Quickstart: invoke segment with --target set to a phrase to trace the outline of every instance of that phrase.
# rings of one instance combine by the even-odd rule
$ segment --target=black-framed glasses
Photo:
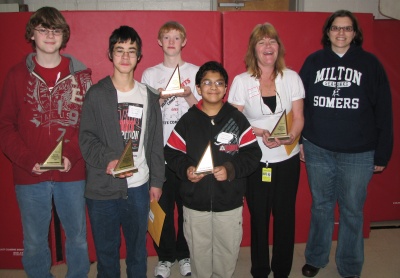
[[[342,27],[333,25],[330,27],[330,31],[336,32],[340,32],[340,30],[342,30],[346,32],[350,32],[354,31],[353,26],[344,26]]]
[[[33,30],[35,30],[40,34],[46,36],[50,33],[51,33],[55,36],[61,36],[63,34],[63,30],[61,29],[54,29],[40,28],[36,28]]]
[[[115,57],[121,57],[125,55],[126,52],[130,58],[134,58],[137,57],[137,51],[135,50],[124,51],[123,49],[115,49],[113,52]]]
[[[276,96],[275,94],[276,100],[276,105],[274,113],[270,108],[271,112],[270,113],[268,112],[264,112],[263,109],[263,105],[264,103],[263,98],[261,92],[260,93],[260,106],[262,114],[263,115],[274,115],[282,113],[283,109],[282,106],[282,102],[279,94],[277,90],[275,90]],[[279,109],[278,106],[278,102],[279,104]]]

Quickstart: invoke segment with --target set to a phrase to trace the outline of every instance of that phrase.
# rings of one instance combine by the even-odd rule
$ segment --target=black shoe
[[[345,276],[347,277],[343,277],[346,278],[359,278],[359,276]]]
[[[312,277],[316,276],[319,271],[320,268],[315,267],[308,264],[305,264],[302,269],[302,274],[307,277]]]

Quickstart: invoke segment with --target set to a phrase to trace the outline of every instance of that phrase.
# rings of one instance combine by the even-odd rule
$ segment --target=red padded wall
[[[322,27],[326,19],[331,13],[267,12],[228,12],[223,14],[223,58],[224,64],[229,74],[231,83],[235,75],[246,71],[244,57],[247,50],[248,41],[251,33],[256,24],[267,22],[271,23],[277,29],[286,51],[285,61],[288,67],[298,72],[307,56],[313,52],[321,48],[320,41],[322,34]],[[305,166],[302,162],[300,182],[297,196],[296,211],[296,242],[305,242],[307,239],[310,220],[311,197],[307,180]],[[364,31],[365,37],[364,48],[373,52],[372,35],[373,37],[373,19],[371,14],[356,14]],[[245,211],[243,245],[250,245],[250,224],[248,211]],[[368,238],[369,232],[369,213],[365,213],[364,236]],[[335,239],[337,234],[338,222],[338,214],[336,211],[335,230]],[[272,224],[270,230],[270,237],[272,237]],[[367,201],[366,210],[368,210],[369,205]]]
[[[157,11],[75,11],[63,13],[71,27],[71,38],[65,52],[74,55],[92,69],[94,83],[112,72],[112,65],[107,56],[108,37],[114,29],[122,25],[130,25],[137,30],[143,41],[143,57],[137,67],[134,77],[139,80],[144,69],[162,61],[163,55],[157,43],[157,35],[159,27],[168,20],[177,20],[186,27],[188,35],[188,43],[183,52],[184,60],[199,65],[208,60],[223,61],[232,82],[235,75],[245,71],[244,58],[250,33],[257,23],[270,22],[276,27],[286,48],[286,65],[298,72],[306,56],[320,48],[321,28],[329,13],[271,12],[179,12]],[[399,43],[399,37],[393,36],[399,30],[400,24],[398,20],[374,21],[371,14],[357,14],[365,35],[364,48],[377,54],[386,68],[392,87],[394,112],[395,142],[394,154],[388,168],[382,174],[374,175],[370,188],[366,206],[364,234],[368,238],[370,221],[400,220],[400,201],[399,174],[400,158],[398,154],[400,103],[399,71],[400,57],[396,47]],[[21,268],[22,234],[19,212],[15,196],[10,163],[4,155],[0,153],[0,165],[2,172],[0,184],[2,191],[0,198],[0,268]],[[0,89],[10,67],[20,61],[32,48],[24,41],[24,29],[31,13],[0,13],[0,35],[3,39],[0,49]],[[306,242],[310,218],[311,197],[309,191],[305,168],[302,164],[302,169],[296,207],[296,242]],[[242,245],[246,246],[250,244],[249,212],[244,209],[244,236]],[[91,260],[95,260],[94,247],[89,225],[88,230],[88,238]],[[53,264],[57,263],[55,258],[54,229],[52,226],[50,240],[53,255]],[[156,255],[149,236],[147,246],[150,255]],[[126,255],[123,247],[121,253]]]
[[[107,57],[108,39],[112,31],[122,25],[129,25],[136,29],[142,39],[143,45],[143,56],[135,72],[135,79],[140,81],[143,70],[158,63],[162,62],[163,54],[161,49],[157,42],[157,38],[159,27],[168,20],[177,20],[184,25],[187,32],[188,42],[183,51],[183,60],[199,65],[209,60],[222,61],[222,34],[221,13],[217,12],[141,11],[103,11],[87,12],[75,11],[73,12],[62,12],[71,28],[71,38],[64,52],[73,55],[86,64],[93,72],[92,78],[94,82],[112,73],[112,64]],[[2,171],[1,183],[2,191],[0,195],[0,220],[2,227],[0,231],[0,268],[21,268],[22,242],[22,230],[18,207],[16,201],[12,177],[11,164],[4,155],[0,153],[0,163]],[[31,51],[31,47],[24,39],[25,25],[32,13],[0,13],[0,23],[4,28],[0,28],[0,36],[4,39],[0,47],[0,88],[2,88],[5,76],[11,66],[21,61],[26,54]],[[95,260],[94,246],[89,225],[88,230],[88,240],[91,260]],[[149,236],[147,242],[149,255],[156,255]],[[50,233],[50,241],[52,252],[55,247],[54,234]],[[121,255],[125,256],[125,249],[121,248]],[[57,263],[53,252],[53,264]]]
[[[143,43],[143,56],[138,65],[135,72],[135,79],[140,81],[142,72],[148,67],[162,62],[163,58],[163,52],[157,42],[158,31],[162,24],[171,20],[175,20],[183,24],[187,32],[188,41],[182,53],[184,60],[199,65],[208,60],[215,60],[220,61],[222,58],[221,51],[222,47],[221,38],[221,14],[217,12],[199,12],[159,11],[102,11],[84,12],[77,11],[73,12],[62,12],[71,28],[71,38],[65,51],[72,54],[82,61],[93,70],[92,80],[96,82],[103,77],[112,73],[112,64],[108,59],[107,53],[108,45],[108,39],[112,31],[122,25],[128,25],[133,27],[139,34]]]
[[[23,250],[22,239],[22,228],[20,220],[20,216],[15,194],[13,180],[12,168],[8,159],[0,152],[0,166],[1,172],[0,185],[1,189],[0,200],[0,268],[22,268],[21,260]],[[0,13],[0,23],[3,26],[0,30],[0,37],[3,38],[0,47],[0,88],[2,88],[5,77],[10,68],[24,57],[32,48],[24,41],[24,32],[26,23],[31,15],[27,13],[4,13]]]
[[[371,221],[375,222],[400,220],[400,177],[399,173],[400,157],[400,146],[399,144],[400,134],[400,72],[399,68],[400,62],[400,57],[398,47],[400,44],[400,36],[396,35],[400,30],[400,20],[376,20],[373,25],[373,30],[376,38],[374,41],[375,53],[384,66],[390,82],[392,93],[392,98],[394,134],[395,142],[392,156],[388,166],[382,174],[374,175],[370,186],[371,212]]]

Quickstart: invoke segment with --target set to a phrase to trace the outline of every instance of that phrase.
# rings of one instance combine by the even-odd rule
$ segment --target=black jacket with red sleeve
[[[183,181],[180,190],[184,206],[194,210],[219,212],[231,210],[242,206],[246,187],[246,177],[255,171],[261,157],[261,152],[251,127],[244,115],[229,103],[225,103],[219,112],[215,117],[210,117],[201,110],[202,100],[195,106],[191,107],[187,113],[180,119],[168,140],[165,150],[165,157],[167,164],[177,175]],[[191,166],[197,166],[206,148],[210,142],[214,167],[223,165],[227,169],[228,181],[217,181],[212,173],[207,175],[197,183],[193,183],[187,179],[187,169]]]

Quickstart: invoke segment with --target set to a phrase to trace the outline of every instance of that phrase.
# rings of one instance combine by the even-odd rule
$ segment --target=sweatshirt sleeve
[[[162,188],[165,180],[165,170],[164,149],[163,151],[164,145],[163,135],[162,119],[161,110],[159,104],[158,97],[154,100],[153,111],[153,115],[155,127],[155,133],[152,137],[153,142],[152,143],[151,157],[150,174],[151,174],[150,181],[150,186],[158,188]]]
[[[393,127],[392,104],[391,93],[390,89],[389,82],[384,69],[382,65],[378,62],[376,77],[376,79],[372,85],[374,89],[375,100],[374,114],[375,112],[375,123],[377,130],[377,142],[375,151],[374,164],[378,166],[386,166],[391,156],[393,148]]]
[[[180,179],[185,181],[188,180],[186,170],[191,166],[195,166],[195,163],[190,161],[188,157],[186,149],[185,132],[183,118],[181,118],[176,125],[170,136],[164,149],[165,160],[166,160],[168,167],[172,169],[177,175]]]
[[[82,154],[80,150],[79,143],[79,126],[73,129],[73,132],[69,138],[70,142],[68,144],[64,144],[64,156],[68,158],[73,166],[78,161],[82,158]],[[92,83],[91,78],[91,70],[88,69],[83,72],[77,74],[76,79],[78,79],[79,87],[81,91],[78,96],[83,98],[81,100],[83,105],[84,96],[89,89]],[[80,112],[79,117],[80,117],[82,111],[78,111]]]
[[[228,173],[228,179],[231,180],[234,178],[243,178],[251,174],[256,170],[262,156],[262,153],[250,124],[243,114],[239,112],[242,119],[241,121],[244,125],[239,139],[239,150],[237,154],[235,154],[230,162],[234,168],[234,177],[229,172],[229,167],[227,167]]]
[[[310,65],[310,55],[304,62],[299,72],[299,75],[302,81],[304,88],[304,90],[305,92],[303,105],[304,105],[303,109],[304,113],[303,111],[304,115],[308,110],[306,106],[308,106],[307,95],[308,88],[309,84],[309,75],[310,69],[309,71]],[[302,144],[303,137],[304,136],[300,135],[299,142],[299,144]]]
[[[22,139],[18,130],[19,124],[18,125],[19,111],[18,96],[17,85],[24,77],[17,74],[17,70],[11,70],[5,78],[3,89],[0,98],[0,145],[3,152],[11,161],[28,172],[31,173],[34,166],[38,161],[30,147],[34,148],[38,146],[27,146]]]
[[[98,123],[100,120],[98,110],[101,109],[96,101],[96,86],[92,86],[86,95],[82,109],[79,137],[79,143],[83,158],[85,159],[86,163],[95,168],[105,169],[110,161],[114,160],[118,160],[120,155],[114,150],[104,145],[100,139],[102,132],[100,129]],[[123,149],[122,144],[120,149]]]

